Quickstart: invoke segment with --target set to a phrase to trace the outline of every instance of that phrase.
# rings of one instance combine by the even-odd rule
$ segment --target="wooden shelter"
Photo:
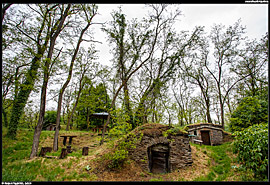
[[[219,145],[223,143],[223,132],[222,125],[215,124],[209,123],[197,123],[199,124],[195,124],[187,125],[188,129],[188,132],[191,139],[190,140],[195,143],[198,142],[198,143],[202,142],[202,144],[207,145]]]
[[[103,120],[102,125],[97,125],[94,127],[92,129],[93,132],[102,132],[104,123],[105,123],[105,121],[107,118],[109,114],[110,113],[104,112],[100,112],[102,113],[95,113],[91,114],[91,117],[95,117],[96,118],[101,119]],[[107,125],[106,130],[108,130],[108,126]]]

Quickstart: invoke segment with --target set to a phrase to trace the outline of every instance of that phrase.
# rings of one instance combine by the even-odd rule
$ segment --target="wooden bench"
[[[204,142],[201,140],[193,139],[193,142],[196,144],[200,144],[200,145]]]

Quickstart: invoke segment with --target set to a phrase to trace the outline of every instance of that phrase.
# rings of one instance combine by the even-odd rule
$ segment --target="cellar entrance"
[[[165,173],[169,172],[169,144],[161,144],[161,143],[152,146],[148,148],[148,154],[149,164],[149,168],[151,173]]]
[[[201,137],[204,145],[211,145],[210,140],[210,138],[209,131],[201,131]]]

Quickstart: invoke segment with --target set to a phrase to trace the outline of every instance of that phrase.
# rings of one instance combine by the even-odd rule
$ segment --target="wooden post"
[[[67,153],[72,153],[71,146],[67,146]]]
[[[62,149],[59,159],[64,159],[67,155],[68,153],[66,148],[62,148]]]
[[[83,147],[82,151],[82,155],[85,156],[89,155],[88,154],[88,151],[89,147]]]
[[[47,152],[51,152],[52,151],[52,147],[42,147],[40,152],[39,156],[44,157],[45,156]]]
[[[66,136],[62,136],[64,137],[63,142],[64,147],[66,144],[67,137]]]
[[[70,136],[69,139],[69,145],[73,144],[72,143],[72,138],[74,137]]]

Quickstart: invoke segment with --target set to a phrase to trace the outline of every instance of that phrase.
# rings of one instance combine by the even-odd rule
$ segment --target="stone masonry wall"
[[[169,171],[184,167],[184,166],[188,166],[192,165],[191,148],[189,142],[188,136],[183,135],[179,136],[175,135],[170,135],[169,137],[165,137],[162,135],[157,136],[153,137],[148,135],[143,135],[143,136],[141,140],[142,141],[137,144],[135,149],[131,149],[129,152],[129,156],[135,161],[144,169],[145,169],[150,172],[149,165],[148,152],[148,148],[154,145],[159,144],[169,144]]]
[[[222,144],[223,140],[223,131],[220,127],[219,129],[219,125],[207,124],[196,124],[198,125],[190,126],[189,131],[188,129],[189,134],[193,135],[195,130],[197,132],[197,136],[192,138],[193,139],[195,139],[202,140],[201,135],[201,131],[209,131],[211,145],[217,145]]]
[[[223,138],[223,134],[221,130],[212,130],[211,132],[211,136],[210,141],[211,139],[211,145],[217,145],[222,144]]]

